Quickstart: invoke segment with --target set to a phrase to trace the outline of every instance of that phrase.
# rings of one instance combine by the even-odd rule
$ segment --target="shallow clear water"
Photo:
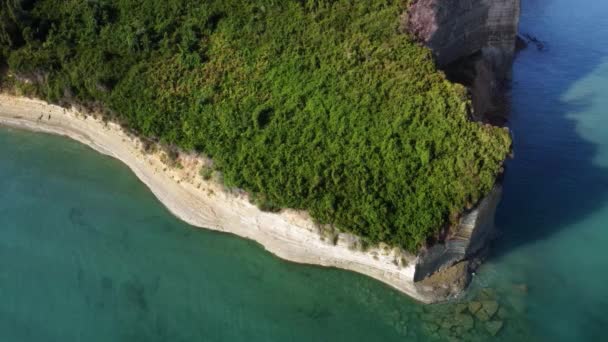
[[[497,215],[497,224],[504,234],[498,244],[493,260],[482,269],[479,281],[495,288],[512,281],[528,284],[526,320],[537,339],[552,341],[588,341],[605,339],[605,328],[608,324],[608,134],[608,1],[583,0],[575,2],[563,0],[522,0],[523,14],[520,30],[547,42],[546,52],[532,47],[522,52],[515,64],[512,97],[511,127],[515,138],[515,158],[508,165],[503,201]]]
[[[491,259],[479,270],[466,301],[426,307],[373,280],[350,272],[292,264],[275,258],[253,242],[223,234],[193,228],[172,217],[126,167],[83,146],[62,138],[0,128],[0,341],[120,341],[351,340],[383,341],[424,340],[489,340],[491,328],[503,324],[495,338],[507,341],[568,341],[601,340],[608,318],[608,161],[608,2],[593,0],[523,0],[522,32],[533,34],[548,44],[544,52],[531,47],[521,53],[515,63],[510,124],[515,138],[515,158],[508,163],[504,197],[496,221],[503,234],[497,242]],[[499,305],[491,319],[472,313],[480,300],[484,308]]]

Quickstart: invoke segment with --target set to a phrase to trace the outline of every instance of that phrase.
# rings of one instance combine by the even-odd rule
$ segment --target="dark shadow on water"
[[[608,170],[593,163],[598,154],[598,146],[577,132],[577,122],[569,116],[589,110],[592,105],[592,98],[584,97],[574,101],[565,101],[564,97],[575,83],[594,73],[600,64],[606,61],[605,57],[608,52],[608,46],[603,47],[605,54],[588,48],[593,44],[602,41],[603,30],[585,30],[586,35],[580,34],[573,28],[564,29],[563,38],[551,33],[551,25],[539,23],[529,13],[529,18],[523,16],[520,30],[534,33],[544,40],[551,36],[555,41],[549,40],[550,48],[542,52],[530,47],[518,56],[514,66],[514,81],[511,93],[512,111],[509,125],[513,133],[515,158],[507,162],[507,170],[504,182],[504,195],[496,217],[496,224],[502,235],[495,244],[492,257],[497,258],[520,247],[549,237],[592,214],[604,206],[608,196]],[[542,13],[544,4],[534,1],[522,2],[526,14],[526,4],[532,7],[527,12]]]

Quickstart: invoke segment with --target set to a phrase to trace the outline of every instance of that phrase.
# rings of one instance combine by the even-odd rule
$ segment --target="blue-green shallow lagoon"
[[[497,223],[503,234],[496,243],[490,260],[479,270],[465,303],[423,306],[375,281],[350,272],[292,264],[275,258],[253,242],[191,227],[174,218],[123,164],[64,138],[0,128],[0,341],[343,341],[490,340],[488,324],[468,311],[470,302],[498,303],[499,307],[490,320],[504,324],[495,338],[506,341],[603,341],[608,320],[608,120],[608,2],[593,0],[523,0],[521,30],[547,42],[544,52],[531,47],[520,53],[514,67],[510,122],[514,136],[515,158],[508,163],[503,201],[497,213]]]

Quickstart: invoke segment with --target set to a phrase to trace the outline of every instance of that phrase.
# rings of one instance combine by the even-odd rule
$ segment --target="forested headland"
[[[226,185],[247,190],[262,209],[291,208],[307,210],[315,220],[364,237],[371,242],[387,242],[414,251],[490,191],[510,150],[510,136],[505,130],[469,120],[469,103],[464,87],[450,83],[435,66],[430,52],[399,31],[399,16],[406,9],[404,0],[145,0],[5,0],[0,5],[0,62],[3,86],[56,103],[100,104],[111,118],[141,136],[188,151],[195,150],[212,158]]]

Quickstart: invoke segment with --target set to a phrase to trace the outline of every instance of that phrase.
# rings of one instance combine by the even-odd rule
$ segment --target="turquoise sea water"
[[[544,52],[531,47],[520,54],[514,67],[510,123],[514,136],[515,158],[508,163],[503,201],[497,213],[497,224],[502,232],[489,260],[480,268],[467,298],[460,303],[424,306],[373,280],[345,271],[291,264],[274,257],[252,242],[228,235],[192,228],[173,217],[124,165],[64,138],[0,128],[0,341],[363,341],[488,340],[492,338],[507,341],[602,341],[608,321],[608,92],[608,2],[593,0],[523,0],[521,30],[547,42]],[[479,302],[492,313],[489,319],[474,309]]]

